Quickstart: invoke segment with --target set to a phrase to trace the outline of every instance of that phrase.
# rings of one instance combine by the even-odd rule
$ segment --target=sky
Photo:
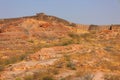
[[[34,14],[43,12],[49,15],[51,15],[59,17],[67,20],[73,22],[83,24],[102,24],[100,25],[107,24],[120,24],[120,0],[0,0],[0,19],[7,18],[12,18],[25,16],[36,15]]]

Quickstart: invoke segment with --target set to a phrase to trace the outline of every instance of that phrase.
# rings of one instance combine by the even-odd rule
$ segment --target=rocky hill
[[[0,22],[0,80],[120,80],[120,25],[92,25],[76,24],[60,18],[54,16],[50,16],[43,13],[38,13],[37,15],[17,18],[7,19],[1,19]]]

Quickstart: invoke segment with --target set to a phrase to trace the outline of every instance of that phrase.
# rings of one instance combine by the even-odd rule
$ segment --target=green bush
[[[34,41],[32,40],[27,40],[29,41],[27,42],[34,43]]]
[[[55,75],[59,74],[59,70],[57,69],[55,69],[51,72]]]
[[[17,78],[14,80],[21,80],[21,78]]]
[[[54,80],[53,74],[55,73],[51,73],[53,72],[49,69],[48,71],[44,71],[36,72],[34,75],[34,79],[32,80]]]
[[[66,61],[70,61],[71,60],[70,55],[66,55],[65,53],[64,57]]]
[[[76,70],[76,67],[74,63],[70,61],[68,61],[66,66],[72,70]]]
[[[34,80],[34,77],[32,75],[28,75],[24,77],[24,80]]]
[[[60,80],[67,80],[65,78],[61,78]]]
[[[4,70],[4,66],[0,65],[0,71],[3,71]]]
[[[53,77],[49,76],[45,76],[44,78],[43,76],[43,80],[54,80]]]
[[[69,33],[68,35],[72,38],[75,38],[73,39],[78,38],[81,36],[75,33]]]
[[[73,40],[69,38],[62,38],[59,43],[56,44],[56,46],[66,46],[72,44],[73,44]]]
[[[15,56],[14,56],[8,59],[3,60],[3,63],[2,64],[6,65],[15,63],[23,60],[26,56],[26,54],[21,54],[23,55]]]
[[[82,76],[80,80],[93,80],[94,76],[93,74],[88,73],[86,74],[83,76]]]
[[[113,47],[109,46],[107,46],[103,49],[106,50],[108,52],[113,52]]]
[[[118,75],[105,75],[104,78],[104,80],[120,80],[120,76]]]

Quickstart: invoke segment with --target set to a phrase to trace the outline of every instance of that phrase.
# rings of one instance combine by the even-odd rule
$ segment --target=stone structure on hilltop
[[[37,13],[37,14],[33,16],[29,16],[17,18],[3,19],[0,20],[0,32],[2,32],[2,30],[1,30],[3,26],[7,26],[12,24],[12,26],[16,26],[20,23],[22,22],[19,22],[25,19],[32,19],[44,21],[51,23],[60,24],[67,26],[70,26],[75,27],[80,30],[87,31],[98,31],[107,30],[111,30],[115,32],[120,32],[120,25],[88,25],[78,24],[72,23],[66,20],[53,16],[47,15],[44,13]]]
[[[40,20],[46,21],[54,23],[60,23],[68,26],[73,25],[75,26],[75,23],[72,23],[68,21],[61,18],[60,18],[53,16],[47,15],[44,13],[37,13],[34,17],[35,19]]]

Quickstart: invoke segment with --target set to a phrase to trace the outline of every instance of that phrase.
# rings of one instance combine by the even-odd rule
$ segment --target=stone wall
[[[110,25],[90,25],[88,30],[91,31],[99,31],[106,30],[110,30]]]
[[[113,30],[115,32],[120,32],[120,25],[111,25],[111,30]]]
[[[100,31],[107,30],[111,30],[115,32],[120,32],[120,25],[89,25],[89,27],[88,31]]]
[[[89,27],[89,25],[80,24],[76,26],[78,27],[76,28],[86,31],[88,31]]]
[[[76,24],[76,28],[84,31],[91,31],[89,32],[93,31],[97,31],[110,30],[116,32],[120,32],[120,25],[88,25],[80,24]]]
[[[100,27],[99,30],[99,31],[106,30],[110,30],[110,25],[100,25],[102,26],[98,26]]]

